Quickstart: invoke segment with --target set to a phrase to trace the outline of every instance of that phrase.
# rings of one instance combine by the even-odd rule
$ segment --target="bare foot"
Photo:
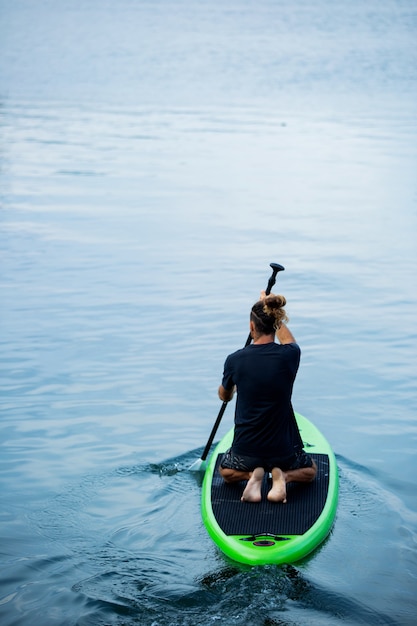
[[[251,476],[246,486],[241,498],[241,501],[250,502],[261,502],[261,491],[262,483],[264,475],[264,468],[258,467],[253,471]]]
[[[286,482],[284,474],[280,468],[273,468],[272,473],[272,487],[267,496],[267,499],[272,502],[279,502],[286,503]]]

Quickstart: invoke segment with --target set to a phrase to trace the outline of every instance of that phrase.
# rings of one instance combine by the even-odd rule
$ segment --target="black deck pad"
[[[315,523],[323,509],[327,497],[329,480],[329,457],[325,454],[310,454],[317,464],[318,470],[315,480],[311,483],[291,483],[287,485],[287,503],[270,503],[266,498],[267,493],[271,486],[271,480],[266,473],[262,488],[262,502],[258,503],[241,502],[241,498],[246,482],[244,481],[232,484],[226,484],[218,472],[218,467],[223,455],[219,454],[217,459],[215,471],[213,477],[211,494],[213,513],[219,525],[226,535],[302,535]]]

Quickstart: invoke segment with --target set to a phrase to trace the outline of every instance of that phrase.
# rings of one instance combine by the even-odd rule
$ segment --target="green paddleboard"
[[[324,541],[331,529],[336,513],[338,498],[338,472],[335,456],[328,442],[318,429],[307,419],[296,412],[297,423],[303,440],[304,448],[316,462],[318,469],[315,480],[311,483],[291,483],[287,485],[287,503],[271,503],[265,498],[270,486],[270,477],[265,476],[262,491],[262,503],[241,502],[241,496],[246,482],[226,484],[217,471],[223,454],[231,445],[233,438],[233,429],[229,431],[217,445],[209,460],[204,478],[202,490],[202,518],[209,535],[224,554],[236,561],[252,565],[292,563],[305,557]]]

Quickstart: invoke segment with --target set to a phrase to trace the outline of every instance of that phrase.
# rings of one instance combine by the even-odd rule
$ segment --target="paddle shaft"
[[[224,401],[222,404],[216,420],[202,455],[201,457],[201,461],[205,461],[207,457],[220,423],[228,403]],[[275,263],[271,263],[270,266],[273,270],[268,282],[265,292],[266,295],[269,295],[276,280],[276,276],[279,271],[283,271],[285,268],[281,265]],[[246,348],[251,342],[252,338],[250,332],[246,341],[245,346]]]

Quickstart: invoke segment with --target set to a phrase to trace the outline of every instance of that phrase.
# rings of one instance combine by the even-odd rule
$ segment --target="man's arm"
[[[220,384],[218,391],[219,398],[224,402],[229,402],[233,397],[235,390],[235,385],[231,390],[227,390],[221,385]]]
[[[281,324],[279,328],[276,332],[277,337],[280,343],[283,344],[296,343],[296,341],[294,337],[291,332],[285,324]]]

